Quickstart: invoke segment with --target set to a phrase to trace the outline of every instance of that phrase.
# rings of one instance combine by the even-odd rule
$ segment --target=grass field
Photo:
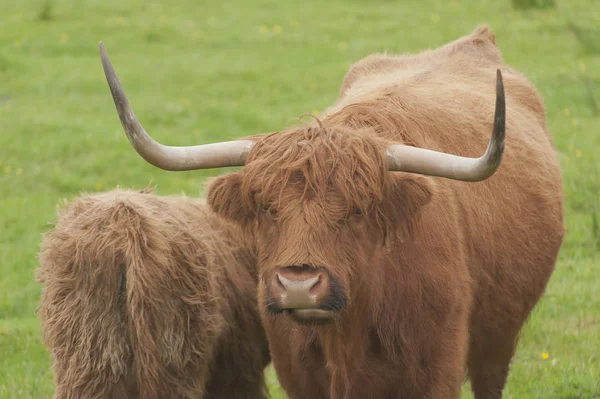
[[[83,191],[96,192],[120,186],[140,189],[152,180],[163,194],[181,192],[197,196],[206,177],[222,171],[168,173],[148,165],[133,151],[122,131],[100,66],[97,45],[103,39],[135,110],[145,127],[160,141],[174,145],[208,142],[279,129],[303,113],[321,110],[333,102],[348,65],[376,51],[407,52],[437,46],[472,31],[478,23],[490,24],[506,61],[525,73],[543,94],[563,171],[568,231],[558,265],[544,297],[524,331],[505,393],[505,398],[600,398],[600,121],[600,2],[596,0],[558,0],[556,8],[515,10],[509,0],[430,0],[394,2],[383,0],[228,1],[142,0],[40,0],[18,1],[0,0],[0,398],[50,398],[53,390],[49,358],[41,342],[35,311],[41,288],[33,280],[40,234],[48,229],[58,203]],[[273,373],[269,375],[274,398],[283,398]],[[465,386],[463,398],[472,397]]]

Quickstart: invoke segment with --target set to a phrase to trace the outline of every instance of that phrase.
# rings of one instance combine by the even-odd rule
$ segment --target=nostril
[[[321,275],[316,275],[317,279],[311,287],[309,292],[312,294],[316,294],[320,290],[323,285]]]
[[[276,283],[279,288],[284,289],[286,288],[284,281],[287,280],[278,273],[276,273]]]

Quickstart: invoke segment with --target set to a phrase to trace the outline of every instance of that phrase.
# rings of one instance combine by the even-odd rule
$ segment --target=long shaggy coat
[[[114,190],[106,193],[82,196],[62,209],[55,227],[43,238],[38,278],[44,287],[39,310],[44,340],[52,355],[57,399],[142,398],[146,399],[183,398],[206,399],[229,398],[265,399],[266,395],[263,372],[269,361],[268,345],[259,318],[256,302],[257,271],[255,259],[246,247],[238,230],[212,213],[201,201],[179,196],[161,197],[147,191]]]
[[[477,399],[500,399],[522,326],[542,294],[551,275],[563,237],[563,193],[559,166],[548,128],[542,99],[528,79],[505,63],[490,29],[482,27],[442,47],[417,54],[369,56],[351,67],[344,80],[337,103],[313,123],[257,137],[243,170],[216,179],[209,188],[208,202],[216,212],[241,224],[255,239],[260,273],[259,304],[276,371],[284,389],[292,399],[458,398],[466,372]],[[483,182],[471,183],[386,170],[385,147],[398,143],[475,158],[484,152],[492,131],[496,69],[502,70],[506,92],[506,149],[498,172]],[[284,313],[273,314],[269,286],[278,267],[325,268],[346,300],[345,308],[330,325],[303,325]]]

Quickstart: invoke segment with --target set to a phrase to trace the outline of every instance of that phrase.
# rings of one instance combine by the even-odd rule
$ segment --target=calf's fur
[[[180,398],[209,399],[267,399],[263,372],[269,361],[268,345],[259,318],[256,302],[256,260],[245,246],[238,229],[214,215],[201,201],[179,196],[158,196],[147,190],[140,192],[119,189],[105,193],[81,196],[62,209],[54,228],[43,238],[38,279],[44,285],[39,311],[44,340],[52,355],[57,399],[141,398],[146,399]]]

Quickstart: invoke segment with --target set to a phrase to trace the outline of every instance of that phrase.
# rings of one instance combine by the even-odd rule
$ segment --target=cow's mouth
[[[270,315],[282,315],[291,317],[296,322],[303,325],[325,325],[334,321],[340,317],[341,309],[335,309],[330,306],[328,307],[310,307],[288,308],[283,308],[275,301],[270,297],[268,297],[266,307]]]
[[[328,324],[334,321],[337,317],[339,312],[335,311],[315,308],[308,308],[306,309],[288,309],[285,311],[292,319],[300,324],[309,325],[323,325]]]

